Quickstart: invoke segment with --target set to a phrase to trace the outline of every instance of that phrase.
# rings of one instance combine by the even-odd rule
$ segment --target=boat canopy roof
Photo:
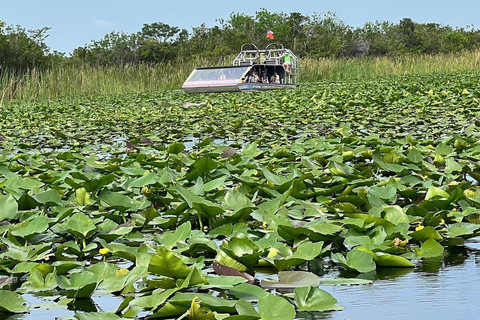
[[[221,67],[210,67],[206,68],[204,67],[195,69],[187,80],[187,82],[210,81],[234,80],[238,81],[247,73],[251,66],[225,66]]]

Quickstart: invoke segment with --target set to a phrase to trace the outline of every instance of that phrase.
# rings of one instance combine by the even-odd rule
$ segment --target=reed
[[[196,59],[180,60],[171,63],[152,65],[145,64],[108,67],[100,67],[65,65],[51,68],[40,72],[34,69],[22,74],[5,71],[0,74],[0,107],[3,103],[17,100],[47,100],[58,97],[88,95],[158,91],[172,89],[179,89],[192,70],[198,66],[209,66],[230,64],[231,59],[220,59],[194,58]],[[301,82],[313,82],[326,79],[335,80],[342,80],[354,78],[369,78],[386,75],[419,74],[425,74],[439,72],[449,72],[478,69],[480,65],[480,50],[457,54],[417,55],[394,57],[335,59],[323,58],[319,59],[309,58],[300,59]]]
[[[339,59],[334,59],[324,58],[320,59],[306,58],[301,60],[301,72],[302,82],[311,82],[328,79],[335,80],[342,80],[354,78],[369,78],[386,75],[421,74],[462,71],[478,69],[480,66],[480,51],[471,51],[454,54],[420,55],[412,55],[397,57],[378,57],[374,58],[368,57],[363,58]]]

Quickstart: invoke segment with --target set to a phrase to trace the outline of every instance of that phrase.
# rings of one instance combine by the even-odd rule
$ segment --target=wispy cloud
[[[95,18],[94,21],[96,25],[101,26],[107,26],[109,27],[113,25],[113,22],[107,20],[103,20]]]

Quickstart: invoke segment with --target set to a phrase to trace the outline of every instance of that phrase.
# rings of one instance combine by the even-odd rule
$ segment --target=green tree
[[[49,28],[46,27],[38,30],[27,30],[19,26],[14,27],[10,26],[6,26],[4,22],[0,22],[0,62],[3,68],[9,70],[13,70],[16,72],[22,72],[34,68],[43,68],[48,66],[49,60],[49,49],[45,42]]]
[[[321,15],[314,14],[306,27],[306,49],[308,54],[319,57],[331,57],[340,56],[341,54],[348,44],[348,41],[351,34],[351,27],[337,17],[335,13],[331,12],[328,12]]]

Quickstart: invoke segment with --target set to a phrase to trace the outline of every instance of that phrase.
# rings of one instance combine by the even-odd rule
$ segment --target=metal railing
[[[274,43],[270,43],[265,49],[259,49],[255,44],[246,44],[242,45],[240,53],[236,57],[233,62],[234,66],[251,66],[259,64],[262,65],[267,65],[282,66],[284,62],[284,55],[288,49],[284,48],[283,45],[278,45]],[[291,56],[291,72],[285,74],[285,83],[297,83],[299,74],[298,59],[296,55],[291,51],[289,51]]]

